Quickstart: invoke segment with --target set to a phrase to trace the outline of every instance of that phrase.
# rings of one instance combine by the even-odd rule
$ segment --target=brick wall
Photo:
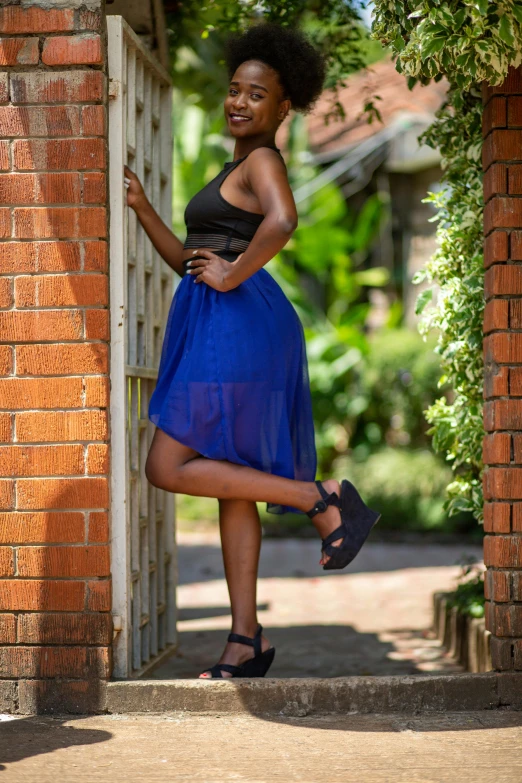
[[[485,398],[484,424],[486,432],[483,453],[486,466],[484,478],[485,511],[484,526],[484,557],[488,569],[486,577],[486,626],[492,633],[492,656],[494,668],[499,670],[522,669],[522,69],[512,69],[503,85],[495,87],[484,86],[483,154],[484,180],[485,287],[486,307],[484,320]]]
[[[0,582],[0,676],[4,699],[15,695],[21,712],[78,704],[86,695],[95,700],[96,683],[110,674],[111,617],[108,518],[108,308],[106,182],[106,104],[105,46],[101,11],[85,10],[72,0],[71,7],[55,9],[2,4],[0,11]]]

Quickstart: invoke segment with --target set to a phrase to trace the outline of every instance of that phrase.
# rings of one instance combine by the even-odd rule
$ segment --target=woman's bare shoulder
[[[270,147],[260,147],[255,149],[248,155],[247,160],[252,166],[260,167],[269,166],[286,170],[286,166],[283,158],[279,152]]]
[[[248,165],[245,170],[246,179],[248,184],[253,185],[262,182],[271,181],[275,184],[279,184],[288,183],[288,175],[286,166],[284,161],[280,154],[272,148],[266,147],[259,147],[251,152],[247,158]]]

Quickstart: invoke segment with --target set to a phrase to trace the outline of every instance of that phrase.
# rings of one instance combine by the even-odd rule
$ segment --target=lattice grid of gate
[[[152,204],[166,222],[171,223],[172,147],[171,86],[168,74],[155,60],[120,16],[107,17],[109,64],[109,138],[111,209],[110,230],[111,332],[111,474],[113,613],[116,633],[114,644],[114,677],[137,677],[171,650],[176,641],[176,613],[175,600],[176,570],[174,496],[152,487],[146,480],[143,468],[155,427],[147,419],[148,402],[155,386],[165,323],[173,292],[173,273],[154,249],[133,212],[126,207],[123,183],[123,166],[125,162],[138,175]]]

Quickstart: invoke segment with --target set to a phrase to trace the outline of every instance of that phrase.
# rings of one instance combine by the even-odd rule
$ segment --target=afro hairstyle
[[[230,79],[242,62],[253,60],[261,61],[277,72],[286,98],[290,100],[294,110],[303,113],[309,113],[322,91],[326,73],[325,57],[314,47],[303,33],[295,29],[286,28],[270,22],[262,22],[253,25],[244,32],[233,34],[227,39],[225,56]]]

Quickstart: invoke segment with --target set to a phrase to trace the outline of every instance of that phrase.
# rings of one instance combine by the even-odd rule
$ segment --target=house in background
[[[148,51],[152,53],[164,68],[168,70],[170,66],[168,48],[166,14],[179,6],[177,0],[106,0],[106,15],[121,15],[134,31]]]
[[[389,304],[398,298],[403,300],[406,324],[415,322],[414,308],[419,289],[411,284],[412,278],[436,250],[435,224],[428,222],[434,213],[433,206],[421,202],[428,190],[437,190],[441,173],[439,152],[418,142],[418,136],[435,120],[435,113],[444,103],[447,86],[445,80],[425,86],[417,85],[410,91],[402,74],[398,73],[392,60],[388,57],[349,78],[346,87],[340,91],[339,98],[347,117],[325,124],[324,117],[331,109],[331,95],[325,92],[307,122],[312,161],[322,167],[321,175],[295,194],[297,199],[328,181],[336,181],[341,188],[351,209],[357,211],[371,194],[378,192],[389,194],[390,220],[385,222],[367,260],[367,266],[384,266],[390,271],[390,282],[386,290],[373,289],[370,293],[373,306],[370,325],[377,326],[385,320]],[[368,123],[363,107],[370,99],[374,101],[382,119]]]

